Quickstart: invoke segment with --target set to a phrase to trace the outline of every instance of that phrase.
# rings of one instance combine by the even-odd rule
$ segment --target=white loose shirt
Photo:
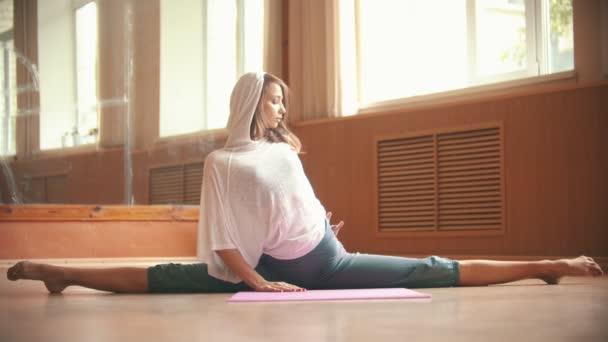
[[[213,277],[235,283],[242,281],[224,263],[215,251],[226,249],[237,249],[251,267],[256,267],[262,254],[267,254],[278,259],[294,259],[302,256],[314,249],[324,236],[326,210],[316,197],[296,152],[287,143],[273,143],[266,141],[250,141],[249,128],[261,91],[262,73],[250,73],[243,76],[236,85],[231,98],[231,116],[228,124],[231,134],[225,147],[208,155],[205,161],[198,232],[198,258],[208,265],[208,271]]]

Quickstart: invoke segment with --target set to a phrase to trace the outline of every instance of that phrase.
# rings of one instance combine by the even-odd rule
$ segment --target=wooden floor
[[[551,286],[532,280],[498,286],[467,288],[425,289],[418,291],[432,294],[432,300],[398,300],[256,303],[226,303],[229,294],[144,295],[117,295],[75,287],[69,288],[61,295],[49,295],[41,283],[30,281],[9,282],[5,277],[6,269],[0,269],[0,341],[198,341],[371,341],[376,342],[393,340],[426,341],[608,341],[608,276],[596,279],[580,278],[566,278],[562,284]]]

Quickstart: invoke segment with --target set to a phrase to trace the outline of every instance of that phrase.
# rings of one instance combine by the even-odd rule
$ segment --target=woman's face
[[[286,110],[283,104],[283,94],[282,89],[279,84],[272,82],[266,86],[259,104],[258,111],[261,116],[262,122],[265,128],[276,128],[283,119]]]

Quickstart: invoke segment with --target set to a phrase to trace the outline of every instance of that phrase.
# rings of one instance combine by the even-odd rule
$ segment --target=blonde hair
[[[289,105],[289,91],[287,85],[278,77],[268,73],[265,73],[261,96],[256,107],[250,128],[250,136],[252,140],[258,140],[264,138],[271,142],[276,143],[283,142],[288,144],[298,153],[300,153],[302,145],[298,137],[288,129],[286,125]],[[266,128],[259,112],[259,105],[266,91],[266,87],[271,83],[277,83],[281,88],[283,95],[282,101],[286,111],[282,119],[276,128]]]

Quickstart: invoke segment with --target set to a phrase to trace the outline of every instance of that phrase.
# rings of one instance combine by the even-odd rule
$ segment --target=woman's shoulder
[[[214,150],[207,154],[207,155],[205,158],[205,162],[211,162],[218,158],[221,150],[217,149],[219,150]]]
[[[266,143],[274,149],[279,151],[286,152],[296,153],[294,149],[288,143],[284,142],[268,142]]]
[[[266,156],[270,156],[278,154],[297,154],[293,148],[289,144],[282,142],[258,141],[256,143],[251,145],[249,149],[238,149],[238,150],[222,148],[213,151],[208,154],[205,159],[205,163],[220,164],[227,162],[230,158],[234,163],[240,160],[247,161],[253,158],[257,160]]]
[[[215,165],[225,160],[227,155],[227,151],[225,151],[222,149],[218,149],[211,152],[206,156],[204,160],[204,164],[209,165]]]
[[[250,158],[255,157],[266,148],[260,144],[254,144],[243,147],[227,148],[220,148],[213,151],[208,154],[205,158],[205,163],[222,164],[227,163],[229,159],[235,161],[242,160],[246,160]]]

